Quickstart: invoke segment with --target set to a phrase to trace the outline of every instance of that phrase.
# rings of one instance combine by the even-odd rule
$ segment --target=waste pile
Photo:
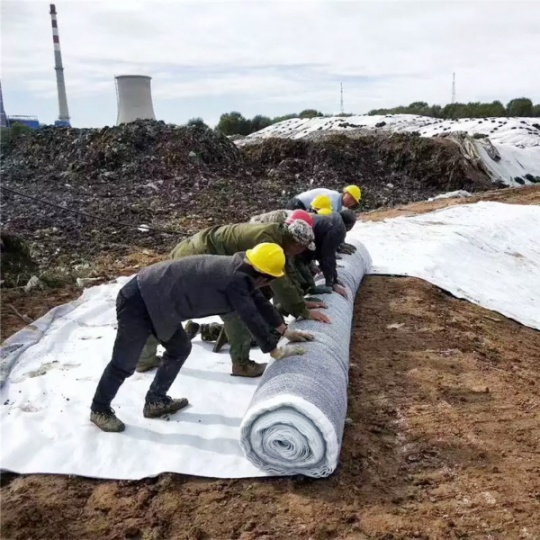
[[[363,209],[367,210],[385,206],[393,206],[426,199],[441,193],[457,190],[478,191],[496,188],[484,168],[464,156],[453,142],[442,138],[430,139],[413,134],[377,134],[365,133],[354,137],[333,132],[300,139],[268,138],[241,147],[246,163],[256,176],[280,179],[292,193],[318,186],[341,189],[345,182],[363,186]]]
[[[151,120],[142,120],[133,123],[99,129],[47,128],[22,135],[2,148],[2,229],[18,235],[30,245],[32,256],[40,268],[86,263],[103,254],[121,255],[145,248],[165,253],[184,236],[210,225],[244,221],[254,214],[281,207],[294,194],[315,187],[342,188],[345,184],[358,183],[364,190],[363,210],[421,200],[448,191],[463,189],[471,192],[493,188],[493,184],[448,142],[400,134],[389,136],[369,135],[353,138],[340,135],[313,140],[268,139],[240,148],[225,136],[204,126],[177,126]]]

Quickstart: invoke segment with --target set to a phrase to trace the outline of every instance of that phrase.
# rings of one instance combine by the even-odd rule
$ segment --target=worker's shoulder
[[[321,195],[326,195],[330,196],[336,194],[336,193],[340,194],[336,190],[332,190],[327,188],[322,187],[320,188],[316,188],[303,192],[302,195],[316,196]]]

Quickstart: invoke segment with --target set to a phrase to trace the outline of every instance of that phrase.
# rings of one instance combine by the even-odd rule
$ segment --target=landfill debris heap
[[[143,247],[165,253],[183,237],[209,225],[244,221],[254,214],[282,207],[291,196],[304,190],[322,186],[341,190],[344,185],[354,183],[363,187],[363,210],[423,200],[444,192],[463,189],[471,192],[493,188],[493,184],[448,141],[422,138],[405,134],[380,137],[375,135],[353,138],[337,135],[321,140],[297,140],[269,139],[240,148],[222,134],[202,126],[178,126],[151,120],[143,120],[119,126],[99,129],[47,128],[22,135],[2,148],[2,195],[2,230],[19,235],[30,244],[33,257],[41,268],[64,264],[74,265],[90,261],[105,253],[126,254]],[[38,201],[9,193],[8,188],[42,200]],[[105,222],[64,208],[128,225]],[[142,224],[155,230],[140,230]]]

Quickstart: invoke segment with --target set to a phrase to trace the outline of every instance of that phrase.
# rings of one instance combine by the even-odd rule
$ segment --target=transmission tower
[[[455,75],[455,71],[453,74],[452,87],[452,91],[451,102],[452,104],[456,102],[456,86]]]
[[[343,85],[344,84],[340,83],[340,108],[341,114],[344,114],[344,110],[343,93]]]

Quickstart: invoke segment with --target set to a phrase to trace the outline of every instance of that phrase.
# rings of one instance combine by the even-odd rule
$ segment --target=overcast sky
[[[540,1],[436,0],[308,1],[228,1],[56,0],[56,4],[70,113],[74,127],[113,125],[116,120],[115,74],[144,74],[152,76],[153,101],[157,117],[168,122],[183,123],[197,115],[213,126],[221,113],[236,110],[248,117],[258,114],[274,116],[313,107],[327,113],[340,112],[340,85],[343,81],[345,112],[364,113],[374,108],[394,106],[420,100],[442,104],[450,102],[452,73],[456,72],[458,101],[507,101],[514,97],[527,96],[540,103]],[[1,0],[2,68],[1,80],[7,114],[37,115],[41,122],[52,123],[58,114],[52,38],[48,0]]]

